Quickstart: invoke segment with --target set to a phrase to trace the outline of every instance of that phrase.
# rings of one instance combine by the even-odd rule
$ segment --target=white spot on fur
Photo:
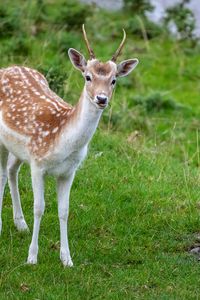
[[[55,127],[52,131],[52,133],[56,133],[58,131],[59,127]]]
[[[44,137],[48,136],[50,132],[49,131],[45,131],[43,132],[42,133],[43,138]]]

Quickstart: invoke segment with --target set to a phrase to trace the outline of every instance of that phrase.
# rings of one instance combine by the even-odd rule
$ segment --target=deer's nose
[[[104,95],[97,95],[97,97],[96,97],[98,101],[99,104],[106,104],[106,103],[108,99],[108,97]]]

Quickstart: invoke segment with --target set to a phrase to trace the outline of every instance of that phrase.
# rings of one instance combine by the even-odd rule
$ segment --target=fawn
[[[8,178],[12,201],[14,222],[18,230],[28,230],[21,206],[18,188],[18,172],[22,162],[27,162],[30,166],[33,192],[34,196],[34,222],[32,239],[29,249],[28,264],[37,264],[38,246],[38,238],[41,218],[45,210],[44,191],[44,175],[49,174],[55,176],[57,181],[58,203],[58,211],[60,226],[60,258],[64,266],[73,266],[68,244],[67,225],[69,206],[69,196],[72,183],[77,169],[86,156],[88,145],[97,127],[103,111],[107,106],[110,100],[118,77],[127,76],[138,64],[138,59],[129,59],[115,64],[124,44],[126,36],[125,32],[121,43],[111,60],[104,63],[97,60],[90,45],[83,25],[83,34],[90,57],[88,62],[80,52],[72,48],[68,50],[69,57],[74,67],[80,71],[85,79],[85,83],[82,93],[78,102],[74,107],[64,101],[51,90],[44,76],[37,71],[23,66],[16,66],[0,69],[0,233],[2,227],[1,214],[4,189]]]

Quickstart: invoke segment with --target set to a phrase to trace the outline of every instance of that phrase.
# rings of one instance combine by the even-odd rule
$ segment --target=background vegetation
[[[0,299],[199,299],[200,268],[198,258],[191,255],[188,250],[199,245],[200,220],[199,215],[200,204],[199,175],[200,158],[199,147],[200,106],[199,105],[200,53],[199,45],[187,27],[187,11],[183,12],[184,18],[176,18],[180,24],[180,40],[170,37],[166,27],[158,27],[147,20],[143,11],[151,9],[147,1],[126,1],[123,11],[112,13],[98,9],[94,6],[87,6],[72,0],[43,1],[3,0],[0,5],[0,66],[4,67],[14,64],[21,64],[38,69],[46,76],[53,90],[70,103],[76,103],[83,86],[83,78],[70,64],[67,54],[68,47],[74,47],[87,55],[81,32],[81,24],[85,23],[87,31],[98,58],[104,61],[109,59],[119,44],[122,36],[122,28],[126,29],[128,38],[121,59],[137,57],[140,63],[132,75],[119,80],[110,108],[106,110],[90,147],[89,157],[78,172],[72,189],[70,206],[69,231],[71,252],[75,266],[71,269],[64,269],[59,261],[59,232],[55,186],[53,179],[48,177],[46,187],[46,212],[42,222],[40,240],[39,265],[30,267],[25,264],[31,235],[16,232],[12,220],[12,209],[10,195],[7,187],[3,209],[3,230],[0,242]],[[33,222],[32,209],[33,204],[29,170],[27,166],[23,166],[20,175],[20,191],[26,218],[31,230]],[[172,10],[166,22],[174,17]]]

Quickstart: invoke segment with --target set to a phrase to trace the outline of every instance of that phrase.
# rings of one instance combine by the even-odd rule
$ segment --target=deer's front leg
[[[69,211],[69,198],[71,186],[74,178],[74,174],[73,174],[67,178],[65,178],[61,177],[57,179],[58,200],[58,210],[60,226],[60,238],[61,242],[60,249],[60,258],[64,266],[69,266],[69,267],[73,266],[73,263],[70,254],[68,242],[67,223]]]
[[[37,262],[38,248],[38,238],[40,226],[41,218],[44,212],[45,207],[44,196],[44,180],[42,171],[38,168],[34,166],[31,166],[32,185],[34,198],[34,224],[33,229],[32,240],[29,249],[29,253],[27,263],[32,264],[36,264]]]
[[[18,173],[20,166],[22,162],[13,155],[10,152],[7,167],[8,179],[13,206],[13,213],[14,221],[15,225],[19,231],[23,231],[28,230],[28,227],[24,218],[24,217],[21,205],[20,197],[18,187]]]
[[[7,180],[7,175],[6,168],[8,156],[8,152],[4,147],[4,146],[0,144],[0,234],[1,236],[2,223],[1,216],[2,212],[2,208],[3,198],[4,190]]]

